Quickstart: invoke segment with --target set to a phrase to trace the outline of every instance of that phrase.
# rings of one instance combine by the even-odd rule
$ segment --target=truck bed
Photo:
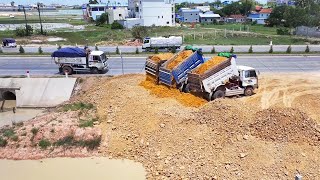
[[[205,88],[203,82],[205,81],[210,84],[213,85],[214,82],[217,78],[214,76],[219,76],[219,78],[223,78],[223,79],[231,77],[233,74],[232,72],[231,73],[228,71],[232,71],[233,71],[231,62],[232,58],[229,58],[218,65],[213,67],[202,74],[198,74],[190,72],[187,74],[188,82],[189,89],[192,91],[201,92],[203,92],[204,88]],[[227,75],[227,77],[225,76],[223,75]]]
[[[181,51],[162,65],[159,69],[159,79],[160,83],[167,84],[165,85],[171,86],[175,84],[179,84],[183,82],[187,76],[187,72],[188,72],[195,68],[200,64],[204,62],[203,56],[202,56],[201,52],[197,51],[196,51],[190,56],[185,60],[178,65],[172,70],[168,69],[167,66],[170,62],[174,60],[182,51]]]
[[[158,62],[156,62],[148,58],[146,61],[145,68],[146,74],[152,76],[157,82],[159,75],[159,69],[162,63],[166,62],[166,60],[162,60]]]

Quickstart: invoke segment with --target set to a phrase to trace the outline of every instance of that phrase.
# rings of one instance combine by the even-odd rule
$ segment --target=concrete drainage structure
[[[58,105],[64,102],[69,100],[73,91],[74,85],[75,87],[76,78],[0,78],[0,101],[7,100],[16,100],[16,107],[53,107]]]

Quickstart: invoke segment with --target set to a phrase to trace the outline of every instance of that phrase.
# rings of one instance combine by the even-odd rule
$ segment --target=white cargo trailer
[[[154,37],[148,38],[150,37],[145,38],[143,42],[142,49],[144,49],[147,51],[149,51],[156,48],[163,49],[167,49],[169,50],[173,48],[178,49],[181,47],[182,43],[182,37],[180,36],[171,36],[167,37]]]

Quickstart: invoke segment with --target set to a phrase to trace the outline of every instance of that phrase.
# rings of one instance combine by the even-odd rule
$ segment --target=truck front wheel
[[[217,90],[213,95],[212,99],[213,98],[212,100],[219,98],[224,98],[225,96],[225,92],[221,90]]]
[[[251,87],[246,87],[245,91],[244,92],[245,96],[249,96],[253,95],[253,88]]]

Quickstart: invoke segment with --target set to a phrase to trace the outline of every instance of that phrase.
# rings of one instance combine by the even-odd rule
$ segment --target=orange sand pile
[[[184,50],[186,51],[183,51],[172,61],[168,64],[167,68],[171,70],[176,67],[176,66],[182,62],[187,58],[193,54],[193,51],[189,50]]]
[[[203,105],[208,102],[205,99],[195,96],[189,93],[183,93],[178,90],[179,89],[171,88],[166,87],[168,86],[161,85],[157,85],[153,82],[148,80],[145,80],[138,84],[151,92],[151,94],[158,96],[156,97],[165,98],[173,98],[175,99],[182,104],[189,107],[199,107]]]
[[[173,55],[173,53],[161,53],[163,54],[159,54],[148,57],[155,62],[159,62],[163,60],[167,60],[171,58]]]
[[[216,57],[213,57],[209,60],[202,64],[200,67],[193,71],[193,73],[200,74],[202,74],[211,68],[219,64],[227,59],[226,57],[214,56]]]

